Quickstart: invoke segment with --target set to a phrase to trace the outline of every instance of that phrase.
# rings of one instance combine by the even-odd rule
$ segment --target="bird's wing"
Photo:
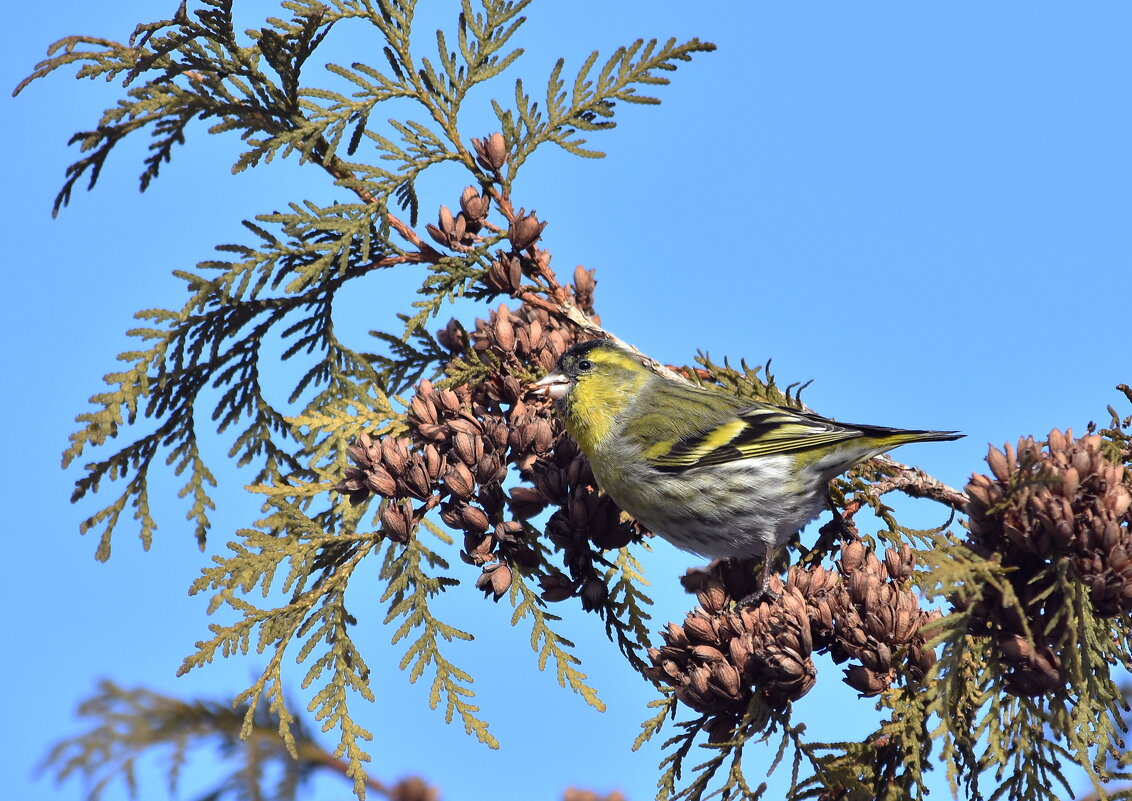
[[[735,416],[712,428],[681,438],[663,453],[651,457],[652,464],[659,469],[677,470],[725,463],[748,458],[804,451],[827,446],[862,436],[861,429],[842,426],[819,416],[776,406],[760,405],[738,411]]]

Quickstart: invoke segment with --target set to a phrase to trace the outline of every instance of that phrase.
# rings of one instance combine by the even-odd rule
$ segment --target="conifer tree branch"
[[[314,728],[305,720],[295,720],[293,728],[298,739],[295,759],[288,754],[277,732],[277,719],[265,703],[252,710],[253,725],[244,738],[240,734],[248,709],[240,706],[233,708],[226,699],[198,699],[184,700],[141,688],[128,689],[103,679],[93,694],[80,703],[79,716],[92,724],[86,732],[61,740],[50,749],[36,769],[52,773],[58,782],[76,775],[84,781],[87,801],[95,801],[115,778],[129,784],[144,759],[154,760],[163,749],[171,752],[165,761],[168,787],[174,792],[179,788],[179,771],[196,756],[191,751],[212,747],[211,768],[218,781],[210,797],[269,797],[284,801],[294,801],[315,774],[325,770],[350,780],[349,765],[326,749],[312,734]],[[365,776],[365,789],[395,801],[411,789],[427,789],[423,781],[414,776],[389,785],[374,776]]]
[[[747,745],[781,734],[775,765],[792,753],[791,799],[831,795],[923,797],[927,746],[936,741],[959,788],[1021,800],[1064,783],[1064,765],[1081,764],[1098,784],[1124,775],[1103,762],[1124,726],[1113,667],[1132,667],[1129,461],[1131,416],[1079,439],[1059,433],[987,456],[991,475],[973,477],[963,492],[889,458],[866,462],[830,490],[849,512],[867,506],[887,528],[858,537],[851,519],[835,561],[821,549],[773,584],[778,598],[749,605],[751,566],[721,562],[682,579],[699,605],[650,648],[646,584],[631,551],[648,533],[616,507],[548,407],[523,391],[578,340],[614,336],[595,314],[593,270],[556,275],[541,221],[512,187],[536,150],[550,143],[584,159],[599,156],[583,136],[612,128],[619,103],[657,103],[643,92],[711,44],[638,39],[601,60],[593,52],[571,77],[560,60],[538,94],[516,79],[512,100],[492,102],[499,130],[472,139],[456,125],[472,87],[498,78],[522,53],[508,44],[527,2],[463,0],[453,33],[438,31],[436,54],[423,55],[411,41],[414,3],[395,0],[287,0],[290,20],[271,18],[245,36],[234,29],[231,0],[204,0],[166,20],[141,26],[129,46],[78,37],[60,43],[31,79],[77,62],[80,77],[125,77],[127,92],[93,129],[75,137],[85,154],[71,165],[57,203],[63,205],[82,174],[96,181],[110,150],[143,130],[154,137],[140,177],[144,189],[200,118],[213,134],[237,133],[246,142],[235,169],[268,166],[276,157],[315,163],[349,195],[345,203],[296,202],[245,222],[251,241],[219,245],[222,256],[182,272],[188,296],[180,307],[142,312],[147,327],[130,331],[140,342],[79,422],[67,459],[131,430],[140,414],[157,428],[87,469],[76,495],[97,491],[101,478],[126,477],[127,491],[83,525],[104,524],[103,550],[125,507],[132,502],[145,537],[155,528],[146,479],[163,449],[174,471],[189,474],[182,491],[203,544],[215,481],[198,436],[197,400],[215,387],[214,429],[235,434],[229,457],[255,469],[254,486],[272,510],[255,528],[243,529],[195,585],[236,620],[213,625],[184,670],[228,653],[271,652],[263,675],[246,691],[242,734],[258,742],[261,708],[295,755],[304,754],[300,726],[283,696],[285,654],[293,644],[315,694],[308,707],[339,733],[341,760],[329,766],[353,779],[357,794],[379,789],[364,774],[366,731],[347,701],[373,698],[366,659],[352,639],[345,594],[354,570],[364,559],[382,559],[381,594],[408,681],[430,677],[429,705],[488,745],[496,743],[466,673],[452,661],[446,643],[473,637],[437,616],[436,595],[471,585],[531,626],[533,659],[594,707],[602,704],[550,605],[565,603],[602,616],[607,636],[644,676],[667,689],[646,734],[691,709],[666,746],[661,792],[691,801],[714,793],[755,796],[742,770]],[[791,708],[819,679],[814,653],[849,663],[843,680],[889,715],[872,737],[855,743],[806,743]],[[338,340],[334,302],[354,278],[405,265],[421,265],[418,299],[366,348]],[[795,385],[780,389],[768,371],[710,363],[674,369],[640,356],[656,372],[769,403],[804,409]],[[311,85],[309,64],[331,26],[352,19],[381,34],[386,64],[328,65],[331,87]],[[969,513],[967,536],[906,528],[880,497],[896,490]],[[421,229],[417,180],[436,165],[464,169],[464,190]],[[260,379],[269,366],[261,345],[274,332],[284,341],[283,365],[305,361],[284,401],[272,400]],[[434,332],[431,321],[459,299],[496,304],[468,326],[455,319]],[[710,755],[682,778],[683,760],[706,740]],[[385,115],[386,101],[415,106],[420,119]],[[922,607],[918,587],[951,612]]]
[[[892,471],[892,475],[871,485],[870,490],[876,497],[898,489],[913,498],[926,498],[937,502],[957,512],[965,512],[968,500],[966,493],[951,487],[927,473],[920,468],[903,464],[887,455],[883,455],[874,458],[887,471]]]

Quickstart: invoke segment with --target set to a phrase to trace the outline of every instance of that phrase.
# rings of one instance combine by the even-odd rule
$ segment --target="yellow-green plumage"
[[[587,455],[600,486],[625,510],[654,532],[683,549],[713,558],[761,556],[783,544],[791,535],[820,514],[826,501],[829,481],[855,464],[906,443],[957,439],[956,432],[909,430],[844,424],[793,409],[757,403],[726,393],[662,377],[652,372],[627,351],[603,339],[578,344],[562,356],[554,372],[535,386],[553,399],[568,432]]]

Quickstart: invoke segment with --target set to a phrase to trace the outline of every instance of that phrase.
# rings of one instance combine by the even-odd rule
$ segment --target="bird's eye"
[[[594,368],[593,363],[589,360],[583,359],[577,363],[577,369],[580,371],[588,371]]]

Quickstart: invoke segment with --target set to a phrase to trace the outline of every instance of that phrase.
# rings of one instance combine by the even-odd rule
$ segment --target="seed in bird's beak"
[[[553,400],[561,399],[570,388],[572,383],[568,377],[560,373],[551,373],[534,384],[531,390],[532,394],[545,396]]]

